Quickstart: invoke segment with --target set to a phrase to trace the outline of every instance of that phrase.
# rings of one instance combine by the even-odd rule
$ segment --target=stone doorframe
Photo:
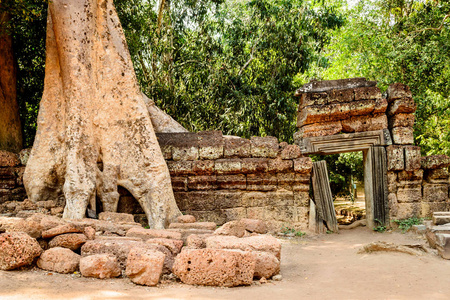
[[[374,160],[369,150],[375,146],[385,146],[392,145],[392,139],[388,129],[385,130],[371,131],[355,133],[350,133],[319,137],[311,137],[295,140],[295,143],[300,146],[302,154],[307,155],[317,154],[322,155],[326,155],[360,151],[363,151],[364,173],[364,183],[367,225],[372,228],[380,224],[376,221],[374,205],[374,198],[380,198],[375,196],[375,191],[380,191],[380,188],[374,187],[374,180],[373,176],[374,170],[379,168],[373,168]],[[382,222],[384,226],[389,226],[389,213]],[[385,201],[387,210],[387,193]],[[380,182],[379,178],[376,178],[375,182]],[[385,173],[382,177],[387,176],[387,171]]]

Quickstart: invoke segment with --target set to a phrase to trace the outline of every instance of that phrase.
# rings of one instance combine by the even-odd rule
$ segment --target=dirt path
[[[155,287],[136,286],[126,279],[99,280],[70,275],[53,274],[40,270],[0,272],[0,299],[168,299],[231,299],[235,300],[322,299],[450,299],[450,262],[440,258],[433,252],[420,256],[411,256],[406,254],[394,253],[356,254],[362,245],[376,241],[385,241],[399,244],[426,243],[421,237],[413,234],[389,233],[376,233],[366,228],[358,228],[338,234],[326,235],[283,241],[281,273],[283,277],[282,281],[263,284],[255,284],[249,287],[227,288],[199,287],[185,285],[178,283],[165,283]]]

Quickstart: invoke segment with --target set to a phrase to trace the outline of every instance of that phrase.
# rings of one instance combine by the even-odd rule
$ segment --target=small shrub
[[[399,220],[394,220],[395,223],[398,224],[400,230],[401,228],[402,232],[403,233],[404,233],[408,231],[413,225],[419,225],[423,223],[424,218],[412,217],[410,218]]]
[[[285,235],[292,234],[293,234],[298,237],[301,237],[307,234],[304,232],[298,231],[293,228],[290,228],[286,226],[281,229],[281,233]]]

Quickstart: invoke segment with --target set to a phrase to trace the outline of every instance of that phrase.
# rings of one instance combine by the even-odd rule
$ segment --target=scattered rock
[[[117,277],[121,275],[121,270],[117,259],[114,255],[108,254],[99,254],[80,258],[80,271],[83,276],[88,277],[93,277],[102,279],[105,278],[113,278]]]
[[[183,238],[182,237],[181,233],[162,229],[145,229],[141,227],[135,227],[137,228],[132,228],[127,231],[126,236],[129,237],[138,237],[144,239],[142,240],[146,240],[150,238],[162,238],[175,239],[179,240]]]
[[[0,270],[10,270],[14,269],[31,264],[36,257],[40,255],[43,251],[38,242],[27,234],[22,232],[9,232],[0,234]]]
[[[59,235],[70,233],[80,233],[84,232],[84,228],[80,226],[76,226],[74,225],[69,223],[69,224],[60,225],[50,229],[43,232],[42,233],[42,238],[52,238]]]
[[[268,252],[274,254],[277,259],[280,259],[281,255],[281,244],[279,240],[269,235],[259,235],[241,238],[231,236],[211,236],[206,239],[206,247],[216,249],[239,249],[245,251],[259,251]]]
[[[147,244],[150,244],[161,245],[165,247],[170,250],[170,252],[174,255],[176,255],[181,252],[181,250],[183,246],[183,241],[181,240],[170,239],[158,238],[151,238],[146,241]]]
[[[59,235],[55,237],[49,242],[49,246],[50,248],[59,247],[67,248],[72,250],[76,250],[80,248],[87,240],[86,236],[84,234],[72,233],[67,233],[69,234],[65,234]]]
[[[186,243],[188,248],[195,249],[199,249],[206,248],[206,238],[212,236],[212,234],[192,234],[187,237]]]
[[[249,285],[252,283],[255,266],[255,260],[252,254],[248,252],[216,249],[185,249],[176,258],[173,271],[175,275],[179,277],[183,283],[196,285],[219,286],[226,286],[228,287],[242,285]]]
[[[270,279],[274,275],[278,274],[280,270],[280,262],[273,254],[266,252],[255,251],[251,252],[255,259],[255,265],[254,278],[261,278]]]
[[[102,220],[117,223],[134,223],[134,216],[131,214],[124,213],[110,212],[101,212],[98,216],[99,220]]]
[[[253,233],[264,234],[266,234],[268,231],[267,225],[264,221],[256,219],[247,219],[245,218],[240,220],[244,225],[246,230]]]
[[[89,226],[87,227],[85,227],[83,232],[87,239],[90,240],[94,240],[95,238],[96,233],[95,229]]]
[[[69,249],[65,248],[57,247],[45,251],[40,257],[37,262],[37,266],[42,269],[50,271],[54,271],[60,273],[73,273],[78,269],[80,261],[80,256]]]
[[[212,222],[198,222],[194,223],[172,223],[169,225],[169,229],[191,229],[210,230],[215,230],[217,226],[216,223]]]
[[[177,217],[177,222],[180,223],[194,223],[196,222],[196,218],[192,215],[182,215]]]
[[[277,275],[276,275],[272,277],[272,280],[277,281],[281,281],[282,280],[282,276],[283,275],[279,274]]]
[[[226,235],[231,236],[242,237],[246,234],[245,225],[241,220],[235,220],[226,223],[214,231],[214,234],[219,235]]]
[[[130,240],[125,238],[115,237],[117,238],[106,239],[102,239],[88,240],[81,248],[81,253],[82,257],[97,254],[111,254],[116,256],[122,270],[126,270],[126,264],[129,253],[132,248],[140,248],[153,251],[158,251],[165,254],[165,258],[163,272],[166,273],[171,272],[173,265],[174,261],[174,257],[169,249],[161,245],[147,244],[141,241]]]
[[[126,274],[134,283],[144,285],[153,286],[157,285],[161,276],[165,259],[165,255],[158,251],[153,251],[135,247],[130,250],[127,261]]]
[[[421,255],[425,252],[427,252],[427,251],[423,246],[419,244],[413,245],[397,245],[392,243],[382,242],[374,242],[366,245],[357,252],[360,254],[364,253],[381,252],[398,252],[413,255]]]
[[[31,219],[27,219],[12,217],[0,217],[0,231],[7,232],[24,232],[28,234],[31,238],[37,238],[41,237],[42,231],[42,227],[40,223],[36,221]]]

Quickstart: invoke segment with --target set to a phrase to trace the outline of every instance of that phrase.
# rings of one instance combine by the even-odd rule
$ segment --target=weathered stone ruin
[[[430,217],[433,211],[445,211],[449,209],[449,178],[448,169],[450,158],[446,156],[435,156],[421,157],[420,147],[414,146],[413,133],[415,105],[409,87],[398,83],[390,85],[386,95],[382,95],[375,82],[367,81],[363,78],[356,78],[332,81],[313,81],[295,92],[300,99],[297,123],[299,130],[294,136],[295,142],[300,146],[302,154],[329,154],[358,151],[364,151],[366,208],[368,212],[368,221],[370,226],[375,225],[375,220],[385,220],[381,222],[389,226],[389,219],[402,219],[412,217]]]
[[[85,277],[103,278],[128,277],[136,284],[154,286],[163,278],[174,280],[178,278],[184,283],[198,285],[223,286],[251,285],[254,280],[269,279],[280,272],[281,242],[267,233],[267,225],[260,220],[246,219],[230,222],[216,230],[216,224],[209,222],[197,222],[193,216],[180,216],[172,229],[146,229],[134,222],[131,214],[105,212],[100,214],[99,220],[91,219],[67,220],[42,214],[34,214],[27,218],[0,217],[0,270],[12,270],[24,267],[35,266],[46,271],[62,273],[72,273],[78,271]]]

